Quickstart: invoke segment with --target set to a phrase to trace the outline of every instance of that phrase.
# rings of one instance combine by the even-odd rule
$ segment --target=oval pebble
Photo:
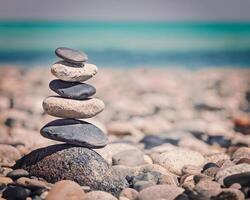
[[[51,189],[46,198],[46,200],[67,200],[85,200],[85,193],[83,190],[80,185],[79,185],[73,181],[67,180],[63,180],[54,184],[54,185]]]
[[[83,100],[95,94],[96,92],[96,88],[88,84],[77,82],[68,82],[60,80],[56,79],[58,80],[52,80],[49,84],[50,89],[52,90],[62,97],[67,98],[79,100]]]
[[[100,148],[106,146],[108,143],[108,139],[106,135],[97,127],[90,123],[83,121],[72,119],[59,119],[51,122],[44,126],[40,131],[43,136],[50,139],[65,142],[69,144],[77,145],[90,148]]]
[[[44,111],[48,114],[56,117],[67,118],[90,118],[95,116],[99,113],[103,111],[105,106],[102,100],[96,99],[98,98],[93,98],[85,100],[80,100],[66,99],[61,97],[57,97],[51,96],[44,99],[43,104]]]
[[[80,63],[84,62],[88,60],[88,56],[84,53],[77,50],[76,50],[69,48],[64,47],[60,47],[55,50],[55,54],[59,57],[70,62],[76,63]]]
[[[98,68],[94,65],[92,64],[86,63],[83,65],[75,65],[64,61],[60,61],[52,65],[51,69],[51,73],[56,77],[61,80],[65,81],[76,82],[83,82],[91,78],[98,72]]]

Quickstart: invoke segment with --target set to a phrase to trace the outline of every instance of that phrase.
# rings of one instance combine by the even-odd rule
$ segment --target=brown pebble
[[[239,190],[230,188],[228,189],[223,189],[223,190],[219,195],[214,198],[217,200],[243,200],[245,199],[244,194]]]
[[[102,191],[91,191],[93,192],[86,193],[84,200],[116,200],[118,199],[109,193]]]
[[[130,188],[126,188],[122,190],[119,196],[119,198],[124,197],[128,198],[130,200],[135,200],[137,197],[139,193],[134,189]]]
[[[48,183],[44,181],[41,181],[36,179],[32,179],[24,177],[22,177],[20,178],[15,181],[16,185],[17,185],[31,189],[35,189],[33,190],[40,189],[52,189],[50,188],[54,185],[49,183]]]
[[[48,194],[46,198],[46,200],[86,200],[85,198],[85,194],[81,187],[81,186],[74,182],[69,180],[63,180],[54,184],[54,185]]]
[[[0,177],[0,183],[2,183],[6,185],[12,183],[13,183],[12,179],[8,177]]]
[[[219,183],[209,180],[201,180],[199,183],[198,182],[194,188],[194,190],[200,194],[201,194],[206,197],[209,197],[216,196],[221,192],[221,188]]]
[[[16,160],[17,160],[21,158],[21,156],[18,150],[14,147],[10,145],[2,144],[0,144],[0,166],[3,166],[10,167],[14,165]]]
[[[250,164],[250,158],[242,158],[238,160],[237,159],[236,164],[238,164],[245,163]]]
[[[235,183],[231,185],[230,188],[236,189],[240,190],[241,189],[241,185],[239,183]]]

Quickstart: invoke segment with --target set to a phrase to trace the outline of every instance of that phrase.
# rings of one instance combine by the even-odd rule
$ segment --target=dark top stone
[[[59,57],[69,62],[76,63],[80,63],[84,62],[88,60],[88,56],[84,53],[76,50],[64,47],[60,47],[55,50],[55,54]]]
[[[101,190],[112,193],[113,195],[118,196],[122,189],[129,186],[128,185],[127,181],[116,173],[110,165],[97,153],[93,150],[86,148],[82,147],[78,147],[66,144],[60,144],[38,149],[25,156],[21,159],[16,162],[15,168],[22,168],[28,171],[31,174],[29,175],[43,178],[49,182],[54,183],[61,180],[72,180],[83,186],[89,186],[93,190]]]
[[[10,200],[24,200],[29,196],[31,195],[31,190],[29,190],[29,189],[17,186],[9,186],[3,193],[3,198]]]
[[[52,90],[61,96],[67,98],[81,100],[87,99],[89,97],[95,94],[96,93],[96,89],[92,86],[88,84],[77,82],[68,82],[57,79],[56,80],[52,80],[49,85],[50,89]]]
[[[235,183],[239,183],[242,187],[250,187],[250,172],[243,172],[245,173],[234,174],[229,176],[224,179],[224,184],[226,187],[230,187],[231,185]]]
[[[90,148],[100,148],[105,146],[108,144],[108,140],[105,134],[97,127],[87,122],[73,119],[60,119],[53,121],[44,126],[41,130],[41,135],[42,135],[47,138],[54,140],[65,142],[69,144],[77,145]]]
[[[203,171],[204,171],[209,168],[215,167],[219,168],[219,167],[216,163],[208,162],[210,163],[206,163],[203,167]]]

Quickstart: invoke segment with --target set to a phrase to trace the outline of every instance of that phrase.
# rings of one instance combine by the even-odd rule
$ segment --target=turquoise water
[[[250,23],[209,23],[153,22],[149,23],[143,22],[83,22],[75,21],[71,22],[55,21],[51,22],[41,21],[0,21],[0,63],[11,63],[29,67],[40,65],[45,65],[56,60],[54,53],[54,49],[60,46],[64,46],[83,50],[90,56],[90,61],[102,66],[115,67],[155,66],[168,67],[214,67],[218,66],[241,67],[250,67]]]

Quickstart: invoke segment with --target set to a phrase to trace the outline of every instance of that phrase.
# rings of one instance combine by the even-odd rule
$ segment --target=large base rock
[[[28,171],[31,175],[43,178],[49,182],[54,183],[58,181],[66,179],[75,181],[81,185],[90,186],[94,190],[101,190],[109,192],[117,196],[122,189],[129,186],[128,185],[127,181],[123,179],[116,175],[116,174],[106,161],[97,153],[90,149],[82,147],[77,147],[66,144],[60,144],[38,149],[25,156],[17,162],[14,168],[22,168]]]

